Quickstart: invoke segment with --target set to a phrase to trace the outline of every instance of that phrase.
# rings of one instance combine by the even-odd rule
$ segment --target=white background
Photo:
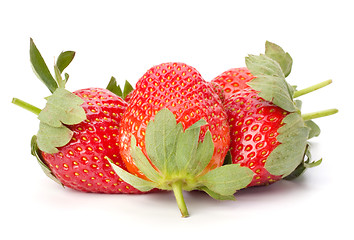
[[[223,236],[239,239],[305,239],[326,237],[340,239],[348,239],[352,236],[353,196],[353,129],[352,125],[354,45],[353,28],[354,16],[351,1],[187,1],[64,1],[12,1],[0,2],[0,10],[1,136],[0,180],[1,186],[0,239],[126,239],[129,233],[129,239],[154,237],[161,239],[217,238]],[[304,112],[336,107],[340,110],[337,115],[315,121],[322,127],[322,135],[312,141],[314,160],[323,157],[323,165],[309,170],[301,177],[293,182],[281,181],[268,187],[243,190],[236,194],[237,202],[218,202],[199,192],[186,193],[185,197],[191,217],[182,220],[172,193],[141,195],[118,195],[86,194],[62,188],[45,176],[36,161],[30,154],[30,137],[37,132],[38,121],[35,116],[10,103],[13,97],[18,97],[40,107],[45,105],[44,97],[50,93],[31,71],[29,60],[29,40],[32,36],[47,63],[54,63],[54,59],[62,50],[76,50],[77,56],[67,71],[71,76],[67,88],[72,91],[88,87],[105,87],[113,74],[122,83],[126,78],[133,83],[151,66],[168,61],[182,61],[197,68],[208,81],[229,68],[244,66],[244,58],[248,53],[257,54],[263,52],[265,40],[277,43],[290,53],[294,61],[293,70],[288,81],[303,88],[328,79],[333,79],[332,85],[302,98]]]

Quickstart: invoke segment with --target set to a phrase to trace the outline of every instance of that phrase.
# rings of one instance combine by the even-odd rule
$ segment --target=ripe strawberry
[[[42,110],[17,99],[13,99],[14,103],[37,114],[40,121],[40,128],[37,135],[32,138],[32,154],[36,157],[46,174],[54,180],[66,187],[85,192],[116,193],[142,193],[125,182],[117,175],[105,157],[109,157],[114,163],[125,169],[125,165],[117,151],[119,124],[123,114],[128,104],[119,97],[105,89],[91,88],[79,90],[72,93],[64,89],[68,77],[67,73],[64,81],[61,77],[61,73],[74,57],[74,52],[65,52],[60,55],[55,66],[56,74],[56,80],[52,77],[37,48],[31,39],[30,57],[33,69],[53,94],[47,98],[47,106]]]
[[[143,77],[138,82],[131,98],[130,103],[125,113],[121,124],[120,137],[120,151],[123,159],[126,163],[129,171],[143,177],[135,165],[130,154],[130,138],[131,134],[135,136],[137,141],[145,154],[145,133],[147,124],[160,109],[167,108],[175,114],[177,121],[182,123],[184,129],[186,129],[203,117],[209,123],[201,129],[200,141],[204,139],[205,132],[209,129],[213,137],[213,141],[215,145],[215,149],[213,157],[205,171],[213,169],[222,165],[229,146],[229,131],[226,114],[223,110],[217,96],[211,87],[204,80],[196,69],[183,63],[165,63],[153,67],[145,73]]]
[[[119,137],[121,155],[130,173],[116,166],[111,165],[123,179],[141,191],[148,191],[154,188],[173,191],[183,217],[188,216],[188,212],[183,197],[182,191],[203,190],[215,199],[226,200],[233,199],[235,191],[248,185],[254,174],[247,168],[243,168],[235,164],[226,166],[222,166],[226,154],[229,148],[229,128],[226,116],[218,96],[213,90],[211,85],[204,80],[196,69],[183,63],[172,62],[158,65],[149,69],[137,83],[129,104],[121,122]]]
[[[238,92],[239,91],[249,87],[246,83],[250,81],[255,78],[254,77],[246,67],[242,67],[240,68],[232,68],[226,71],[214,78],[211,82],[218,85],[223,89],[225,97],[226,98],[230,97],[233,94]]]
[[[92,88],[75,91],[74,94],[85,100],[82,106],[86,114],[86,120],[78,124],[67,126],[74,133],[69,143],[62,147],[59,147],[57,153],[51,154],[41,151],[42,156],[45,163],[64,186],[81,191],[86,192],[119,193],[138,193],[139,191],[123,181],[119,177],[113,170],[111,166],[105,158],[107,156],[116,164],[125,169],[125,165],[117,151],[118,145],[118,140],[119,124],[122,116],[127,106],[126,102],[106,89]]]
[[[230,135],[231,139],[230,147],[230,151],[232,159],[232,163],[238,163],[242,166],[247,166],[256,174],[249,186],[265,185],[276,181],[282,178],[282,176],[270,174],[264,166],[269,155],[280,143],[277,139],[279,128],[284,125],[283,119],[290,113],[271,103],[258,96],[257,92],[250,88],[239,91],[225,100],[224,106],[228,116],[230,128]]]
[[[252,76],[252,79],[240,79],[237,75],[227,74],[235,77],[224,78],[215,80],[228,89],[228,94],[224,102],[224,106],[227,113],[230,126],[230,133],[231,141],[230,145],[231,161],[251,169],[255,174],[252,181],[247,187],[254,186],[267,185],[285,177],[289,179],[299,176],[306,168],[317,166],[322,161],[310,162],[310,156],[307,140],[314,136],[319,136],[319,127],[310,119],[337,113],[336,108],[309,114],[301,114],[301,104],[299,100],[293,102],[293,98],[330,84],[327,81],[298,92],[284,80],[290,72],[292,60],[289,54],[284,52],[279,46],[266,42],[266,55],[255,56],[251,55],[246,58],[246,64],[250,71],[243,67],[243,71],[248,71],[248,76]]]

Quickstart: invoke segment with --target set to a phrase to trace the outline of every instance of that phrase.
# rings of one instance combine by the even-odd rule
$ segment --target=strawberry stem
[[[309,87],[304,89],[299,90],[295,92],[293,98],[296,98],[306,94],[310,93],[326,86],[332,83],[332,80],[327,80]]]
[[[184,199],[182,191],[182,183],[181,181],[177,181],[172,184],[172,189],[174,193],[178,206],[182,215],[182,217],[188,217],[189,215]]]
[[[332,115],[338,112],[338,109],[326,109],[328,110],[324,110],[310,113],[302,114],[302,117],[304,121],[310,120],[312,119],[319,118],[327,116]]]
[[[17,98],[13,98],[12,101],[12,103],[23,108],[24,109],[25,109],[37,115],[41,112],[41,109],[38,108],[24,101]]]

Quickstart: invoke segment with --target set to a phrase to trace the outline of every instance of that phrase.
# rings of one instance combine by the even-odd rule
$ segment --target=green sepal
[[[292,180],[298,177],[303,174],[306,169],[318,166],[322,163],[322,159],[316,161],[312,161],[312,157],[309,149],[309,145],[306,146],[305,154],[304,154],[302,162],[300,163],[294,171],[284,178],[286,180]]]
[[[280,66],[283,72],[285,77],[286,77],[290,74],[292,67],[293,61],[289,53],[285,52],[281,47],[274,43],[267,41],[266,40],[265,47],[265,55],[271,58],[277,62]]]
[[[286,116],[283,120],[284,125],[278,129],[278,134],[277,139],[281,144],[272,151],[268,157],[264,167],[272,174],[275,175],[281,175],[284,177],[290,174],[301,162],[305,153],[307,144],[307,140],[309,135],[310,129],[306,126],[299,113],[295,112],[290,114]]]
[[[130,92],[132,92],[134,89],[132,85],[126,80],[124,86],[123,93],[123,97],[121,98],[125,99],[126,99],[126,98]]]
[[[33,41],[31,37],[30,39],[30,60],[32,68],[35,74],[47,87],[52,93],[58,88],[58,84],[50,72],[42,56]]]
[[[61,147],[67,144],[71,140],[73,133],[66,125],[72,125],[77,124],[81,122],[86,119],[86,115],[85,111],[81,106],[84,101],[79,97],[74,94],[63,88],[58,88],[53,94],[47,98],[47,103],[44,109],[39,113],[38,118],[40,122],[39,130],[37,135],[38,141],[38,148],[45,152],[52,154],[58,152],[57,147]]]
[[[297,110],[301,110],[302,106],[302,101],[297,99],[297,100],[294,101],[295,106],[299,109]]]
[[[234,164],[232,162],[232,158],[231,153],[232,152],[228,151],[225,157],[223,165]]]
[[[268,101],[272,102],[286,111],[293,112],[297,110],[293,98],[294,91],[293,87],[286,82],[284,74],[280,66],[276,61],[265,55],[262,54],[258,56],[254,55],[249,55],[246,59],[246,63],[247,67],[250,71],[256,78],[247,83],[250,87],[259,92],[258,95],[264,99]]]
[[[40,122],[39,129],[37,134],[37,138],[38,148],[42,151],[51,154],[53,154],[58,152],[58,147],[60,147],[64,146],[68,143],[69,143],[73,135],[73,133],[71,130],[64,126],[58,127],[54,127],[47,124],[43,122]]]
[[[194,176],[201,172],[208,164],[213,154],[214,148],[211,135],[209,131],[206,134],[203,142],[199,142],[200,127],[206,124],[206,120],[201,119],[195,123],[184,131],[184,133],[180,132],[177,139],[176,148],[175,153],[176,151],[175,159],[179,159],[176,162],[178,172],[185,172],[193,176]]]
[[[125,100],[129,93],[134,90],[134,89],[130,83],[126,80],[125,83],[123,90],[123,92],[121,88],[119,84],[118,86],[116,79],[112,76],[106,88],[108,90]]]
[[[205,135],[203,141],[201,142],[196,146],[196,150],[194,154],[191,158],[188,164],[185,168],[185,170],[195,176],[201,173],[206,168],[210,161],[213,155],[214,151],[214,144],[213,144],[211,132],[208,130]]]
[[[37,145],[37,137],[34,135],[31,140],[31,154],[36,157],[37,161],[39,164],[41,168],[46,175],[47,176],[54,181],[64,187],[64,186],[59,180],[53,173],[49,167],[47,166],[42,158]]]
[[[136,165],[141,172],[148,178],[152,181],[154,182],[158,182],[160,181],[162,177],[159,173],[159,172],[154,169],[149,161],[144,154],[141,149],[137,146],[135,137],[132,134],[131,141],[131,151],[130,151],[132,158],[133,158]]]
[[[66,52],[61,52],[61,53],[58,57],[56,63],[57,68],[58,66],[58,70],[59,70],[61,74],[67,66],[71,63],[75,56],[75,52],[73,51],[64,51]]]
[[[305,120],[305,125],[310,128],[309,136],[308,139],[310,139],[314,137],[318,137],[320,135],[321,131],[319,127],[315,122],[311,120],[307,120],[306,122]]]
[[[86,119],[86,115],[84,109],[80,106],[85,102],[81,98],[67,90],[62,88],[58,88],[51,96],[47,97],[47,103],[44,109],[39,113],[38,117],[40,121],[54,127],[60,127],[64,124],[68,125],[72,125],[77,124],[81,122]]]
[[[113,163],[114,162],[107,157],[106,158],[111,165],[113,169],[117,174],[120,178],[121,178],[126,182],[131,185],[135,188],[143,192],[146,192],[152,190],[156,185],[154,182],[148,181],[138,177],[124,170]]]
[[[246,187],[252,181],[254,174],[252,170],[247,167],[242,167],[238,164],[230,164],[232,165],[227,165],[216,168],[211,171],[200,177],[198,181],[212,191],[218,194],[225,196],[229,196],[234,194],[238,190]]]
[[[177,140],[178,136],[183,130],[181,123],[177,124],[174,116],[172,112],[167,109],[161,109],[155,116],[153,120],[149,122],[146,129],[145,142],[147,154],[154,165],[163,173],[167,175],[170,175],[178,170],[178,167],[175,160]]]
[[[106,88],[106,89],[110,91],[116,95],[120,97],[124,96],[123,95],[121,88],[117,83],[116,79],[112,76]]]
[[[200,186],[199,190],[206,192],[209,196],[217,200],[231,200],[235,201],[236,199],[234,195],[233,194],[231,195],[221,195],[211,190],[205,186],[201,187]]]

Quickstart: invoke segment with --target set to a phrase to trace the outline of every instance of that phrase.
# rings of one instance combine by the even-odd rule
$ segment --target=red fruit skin
[[[282,120],[290,113],[258,96],[256,91],[249,88],[240,91],[226,99],[224,106],[227,113],[230,127],[230,134],[231,138],[230,149],[232,159],[232,163],[236,163],[249,168],[256,174],[248,187],[267,185],[273,183],[283,177],[270,174],[264,167],[268,156],[275,148],[281,144],[276,138],[278,135],[278,129],[283,125]]]
[[[106,89],[94,88],[89,88],[76,91],[73,93],[84,100],[82,106],[86,113],[87,119],[79,124],[68,126],[69,129],[73,131],[73,136],[70,142],[63,147],[58,148],[59,152],[54,154],[49,154],[42,151],[42,157],[49,168],[64,186],[83,192],[108,193],[142,193],[119,178],[108,162],[104,157],[107,156],[117,165],[126,170],[126,167],[119,154],[118,148],[119,138],[118,140],[119,124],[123,114],[127,106],[126,102]]]
[[[218,84],[224,91],[225,98],[227,98],[241,90],[245,89],[250,88],[247,84],[247,82],[248,82],[255,78],[250,72],[247,68],[243,67],[241,68],[233,68],[226,71],[221,74],[213,79],[211,82],[215,84]]]
[[[228,150],[230,139],[226,113],[224,111],[218,96],[213,90],[210,84],[205,81],[196,69],[183,63],[170,62],[172,63],[164,63],[153,67],[144,74],[137,83],[136,88],[131,96],[130,103],[122,119],[119,137],[121,155],[129,171],[142,178],[146,178],[139,170],[136,166],[130,154],[131,135],[135,136],[138,145],[146,156],[145,141],[145,133],[148,122],[153,119],[156,113],[163,108],[167,108],[176,116],[177,122],[181,122],[184,129],[189,127],[203,117],[208,123],[201,128],[200,141],[204,139],[205,133],[209,129],[212,135],[215,148],[213,156],[208,166],[204,169],[203,173],[222,165]]]

